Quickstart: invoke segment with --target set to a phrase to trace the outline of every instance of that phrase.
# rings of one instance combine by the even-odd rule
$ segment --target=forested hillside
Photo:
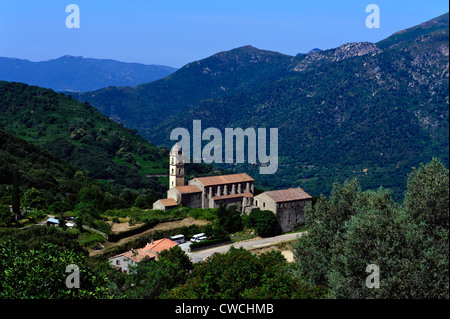
[[[22,194],[34,187],[42,194],[42,202],[48,202],[49,205],[58,200],[62,200],[67,194],[76,194],[88,180],[83,174],[77,173],[77,169],[65,163],[55,156],[44,150],[14,135],[0,126],[0,204],[12,204],[11,192],[14,170],[18,171],[20,189]]]
[[[0,124],[20,137],[47,150],[55,156],[71,164],[81,170],[94,179],[101,180],[116,193],[120,193],[124,188],[138,189],[143,188],[161,193],[167,188],[153,177],[145,177],[146,174],[166,170],[168,152],[149,143],[137,134],[136,130],[129,130],[111,120],[86,103],[81,103],[71,98],[48,89],[41,88],[20,83],[0,82]]]

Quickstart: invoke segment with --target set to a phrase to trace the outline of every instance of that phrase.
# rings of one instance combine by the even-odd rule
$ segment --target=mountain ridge
[[[449,21],[449,12],[448,12],[415,26],[405,29],[396,32],[387,38],[380,41],[376,43],[379,47],[383,49],[390,46],[396,45],[400,45],[405,42],[409,41],[413,38],[417,38],[422,35],[431,33],[437,30],[440,30],[444,28],[448,29]]]
[[[155,125],[176,112],[183,111],[203,100],[230,95],[240,90],[244,90],[256,87],[264,83],[268,83],[289,75],[288,67],[292,61],[293,57],[270,51],[260,50],[250,46],[245,46],[228,51],[223,51],[204,59],[189,63],[165,78],[149,83],[142,84],[132,88],[126,87],[111,87],[90,92],[71,94],[80,101],[86,101],[111,118],[129,127],[136,128],[144,135],[149,126]]]
[[[0,57],[0,80],[15,82],[21,82],[42,87],[50,88],[56,91],[68,91],[79,92],[90,91],[110,86],[135,86],[139,84],[154,81],[169,75],[178,69],[161,65],[148,65],[137,63],[122,62],[110,59],[104,59],[86,58],[79,56],[64,55],[58,58],[45,61],[34,62],[24,59]]]

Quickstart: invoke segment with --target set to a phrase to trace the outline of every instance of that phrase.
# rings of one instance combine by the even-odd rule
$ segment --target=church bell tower
[[[169,159],[170,160],[169,167],[169,189],[175,187],[184,185],[184,176],[185,178],[184,169],[184,155],[179,145],[175,144],[172,148],[170,152]]]

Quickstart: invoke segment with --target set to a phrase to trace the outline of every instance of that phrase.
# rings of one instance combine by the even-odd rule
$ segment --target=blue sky
[[[350,42],[368,41],[376,42],[398,31],[421,23],[449,11],[448,1],[441,0],[425,1],[398,0],[394,1],[376,0],[311,1],[295,0],[260,1],[248,0],[130,0],[124,1],[102,0],[0,0],[0,56],[21,58],[36,61],[48,60],[65,55],[72,55],[96,58],[108,58],[121,61],[168,65],[180,68],[187,63],[207,57],[215,53],[246,45],[291,55],[308,51],[313,48],[329,49]],[[366,5],[374,3],[380,7],[380,29],[368,29],[365,25],[365,19],[370,14],[365,12]],[[64,23],[68,15],[65,11],[66,6],[72,3],[80,7],[80,29],[68,29]]]

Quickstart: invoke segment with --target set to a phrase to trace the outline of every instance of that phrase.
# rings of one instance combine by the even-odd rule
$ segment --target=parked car
[[[199,242],[198,240],[203,237],[205,237],[205,233],[201,233],[193,235],[190,241],[193,243],[198,242]]]

